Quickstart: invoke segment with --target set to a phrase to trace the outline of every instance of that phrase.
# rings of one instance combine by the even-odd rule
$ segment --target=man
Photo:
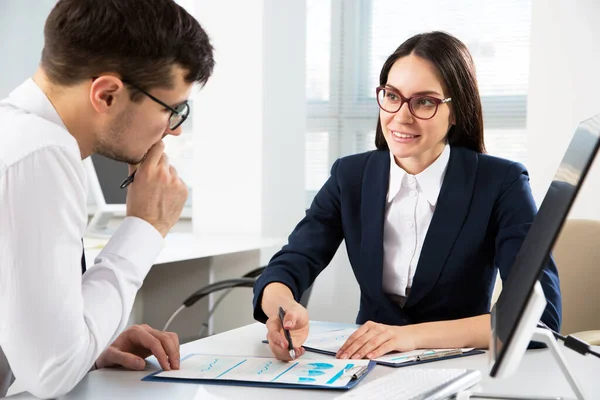
[[[56,397],[70,391],[90,369],[112,366],[143,370],[146,357],[153,354],[165,370],[179,368],[179,341],[176,335],[140,325],[124,330],[137,291],[161,249],[163,238],[178,219],[187,196],[187,190],[164,153],[163,136],[181,134],[181,125],[190,112],[187,100],[194,83],[205,84],[214,66],[212,48],[206,34],[197,22],[172,0],[59,0],[44,25],[45,42],[39,70],[0,104],[0,398],[15,377],[22,388],[39,397]],[[85,172],[81,161],[94,153],[137,166],[134,182],[127,189],[127,217],[95,261],[95,265],[85,272],[82,241],[87,221]]]

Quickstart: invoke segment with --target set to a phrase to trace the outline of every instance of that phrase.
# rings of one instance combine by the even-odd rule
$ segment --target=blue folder
[[[278,382],[266,382],[248,381],[236,380],[214,379],[197,379],[175,378],[168,378],[155,376],[163,371],[162,369],[152,373],[143,378],[142,381],[176,383],[207,384],[257,387],[278,388],[301,389],[312,389],[345,390],[351,389],[356,385],[375,367],[376,363],[372,361],[367,366],[367,370],[359,376],[350,380],[345,386],[308,385]],[[193,353],[181,359],[183,360],[193,355]]]

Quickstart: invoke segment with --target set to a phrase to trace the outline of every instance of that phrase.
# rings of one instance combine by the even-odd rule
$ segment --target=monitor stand
[[[116,229],[107,227],[114,215],[113,212],[102,209],[97,209],[95,213],[92,218],[88,224],[85,235],[91,237],[106,239],[110,238],[114,233]]]
[[[531,338],[532,341],[545,343],[555,359],[568,382],[575,395],[577,400],[586,400],[584,395],[568,367],[555,338],[550,330],[542,328],[535,328]],[[456,400],[462,400],[479,398],[484,399],[520,400],[565,400],[565,398],[558,396],[528,396],[510,395],[488,394],[481,392],[463,392],[456,395]],[[543,293],[534,290],[530,300],[533,301],[534,297],[543,296]]]

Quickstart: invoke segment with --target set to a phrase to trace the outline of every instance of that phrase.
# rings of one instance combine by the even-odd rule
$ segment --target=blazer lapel
[[[389,182],[390,162],[390,156],[388,151],[375,151],[367,163],[364,172],[362,189],[361,216],[362,233],[361,238],[361,260],[365,267],[360,269],[364,274],[362,278],[364,283],[368,283],[368,291],[372,298],[379,298],[382,293],[383,251],[383,226],[385,214],[385,201],[387,194]]]
[[[435,211],[423,244],[422,249],[410,293],[405,307],[411,307],[420,301],[435,286],[467,216],[469,211],[474,188],[477,169],[477,153],[458,147],[453,147]]]

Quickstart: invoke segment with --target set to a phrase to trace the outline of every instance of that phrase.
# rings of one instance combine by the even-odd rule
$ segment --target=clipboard
[[[313,359],[286,363],[279,361],[274,358],[260,357],[224,356],[205,354],[191,354],[181,359],[180,371],[184,370],[192,357],[196,357],[194,368],[198,368],[198,363],[205,366],[205,370],[209,370],[211,366],[211,360],[227,359],[230,363],[238,363],[235,367],[228,369],[222,373],[216,370],[215,374],[219,373],[219,377],[206,378],[189,376],[185,378],[169,377],[162,376],[169,373],[176,375],[173,371],[158,370],[144,377],[141,381],[198,384],[208,384],[274,388],[348,390],[355,386],[375,367],[376,363],[372,361],[360,360],[317,360]],[[274,372],[275,380],[263,380],[243,379],[249,375],[244,371],[237,375],[230,373],[235,368],[249,360],[260,366],[273,365],[286,370],[282,373]],[[310,382],[310,377],[303,377],[291,371],[299,365],[302,372],[306,372],[306,365],[314,365],[313,371],[320,372],[323,377],[329,381],[325,384],[320,384],[317,380],[318,374],[308,374],[314,377],[315,382]],[[330,368],[328,377],[321,369]],[[339,378],[349,381],[344,384],[340,384]],[[199,371],[197,369],[189,373]],[[291,382],[297,379],[297,383]],[[228,372],[230,377],[226,377]]]
[[[387,357],[395,355],[399,357],[407,357],[409,360],[401,362],[385,361],[385,359],[375,359],[373,360],[376,364],[396,368],[414,365],[418,365],[438,361],[486,353],[483,350],[473,349],[467,351],[463,351],[460,349],[445,349],[441,351],[431,354],[424,354],[429,350],[419,350],[424,353],[423,355],[409,356],[400,355],[404,353],[390,354],[382,357]],[[335,356],[337,352],[333,352],[310,347],[303,346],[307,352],[308,351],[320,354]]]
[[[486,353],[484,351],[471,348],[465,349],[457,348],[459,349],[442,349],[420,350],[402,353],[391,353],[373,360],[378,364],[395,368],[414,365],[418,365],[431,362]],[[327,331],[323,331],[316,335],[308,338],[302,347],[307,351],[332,356],[336,355],[337,350],[357,328],[345,328]],[[320,348],[315,345],[323,343],[324,348]],[[266,339],[262,343],[269,343]],[[321,341],[324,337],[326,341]]]

